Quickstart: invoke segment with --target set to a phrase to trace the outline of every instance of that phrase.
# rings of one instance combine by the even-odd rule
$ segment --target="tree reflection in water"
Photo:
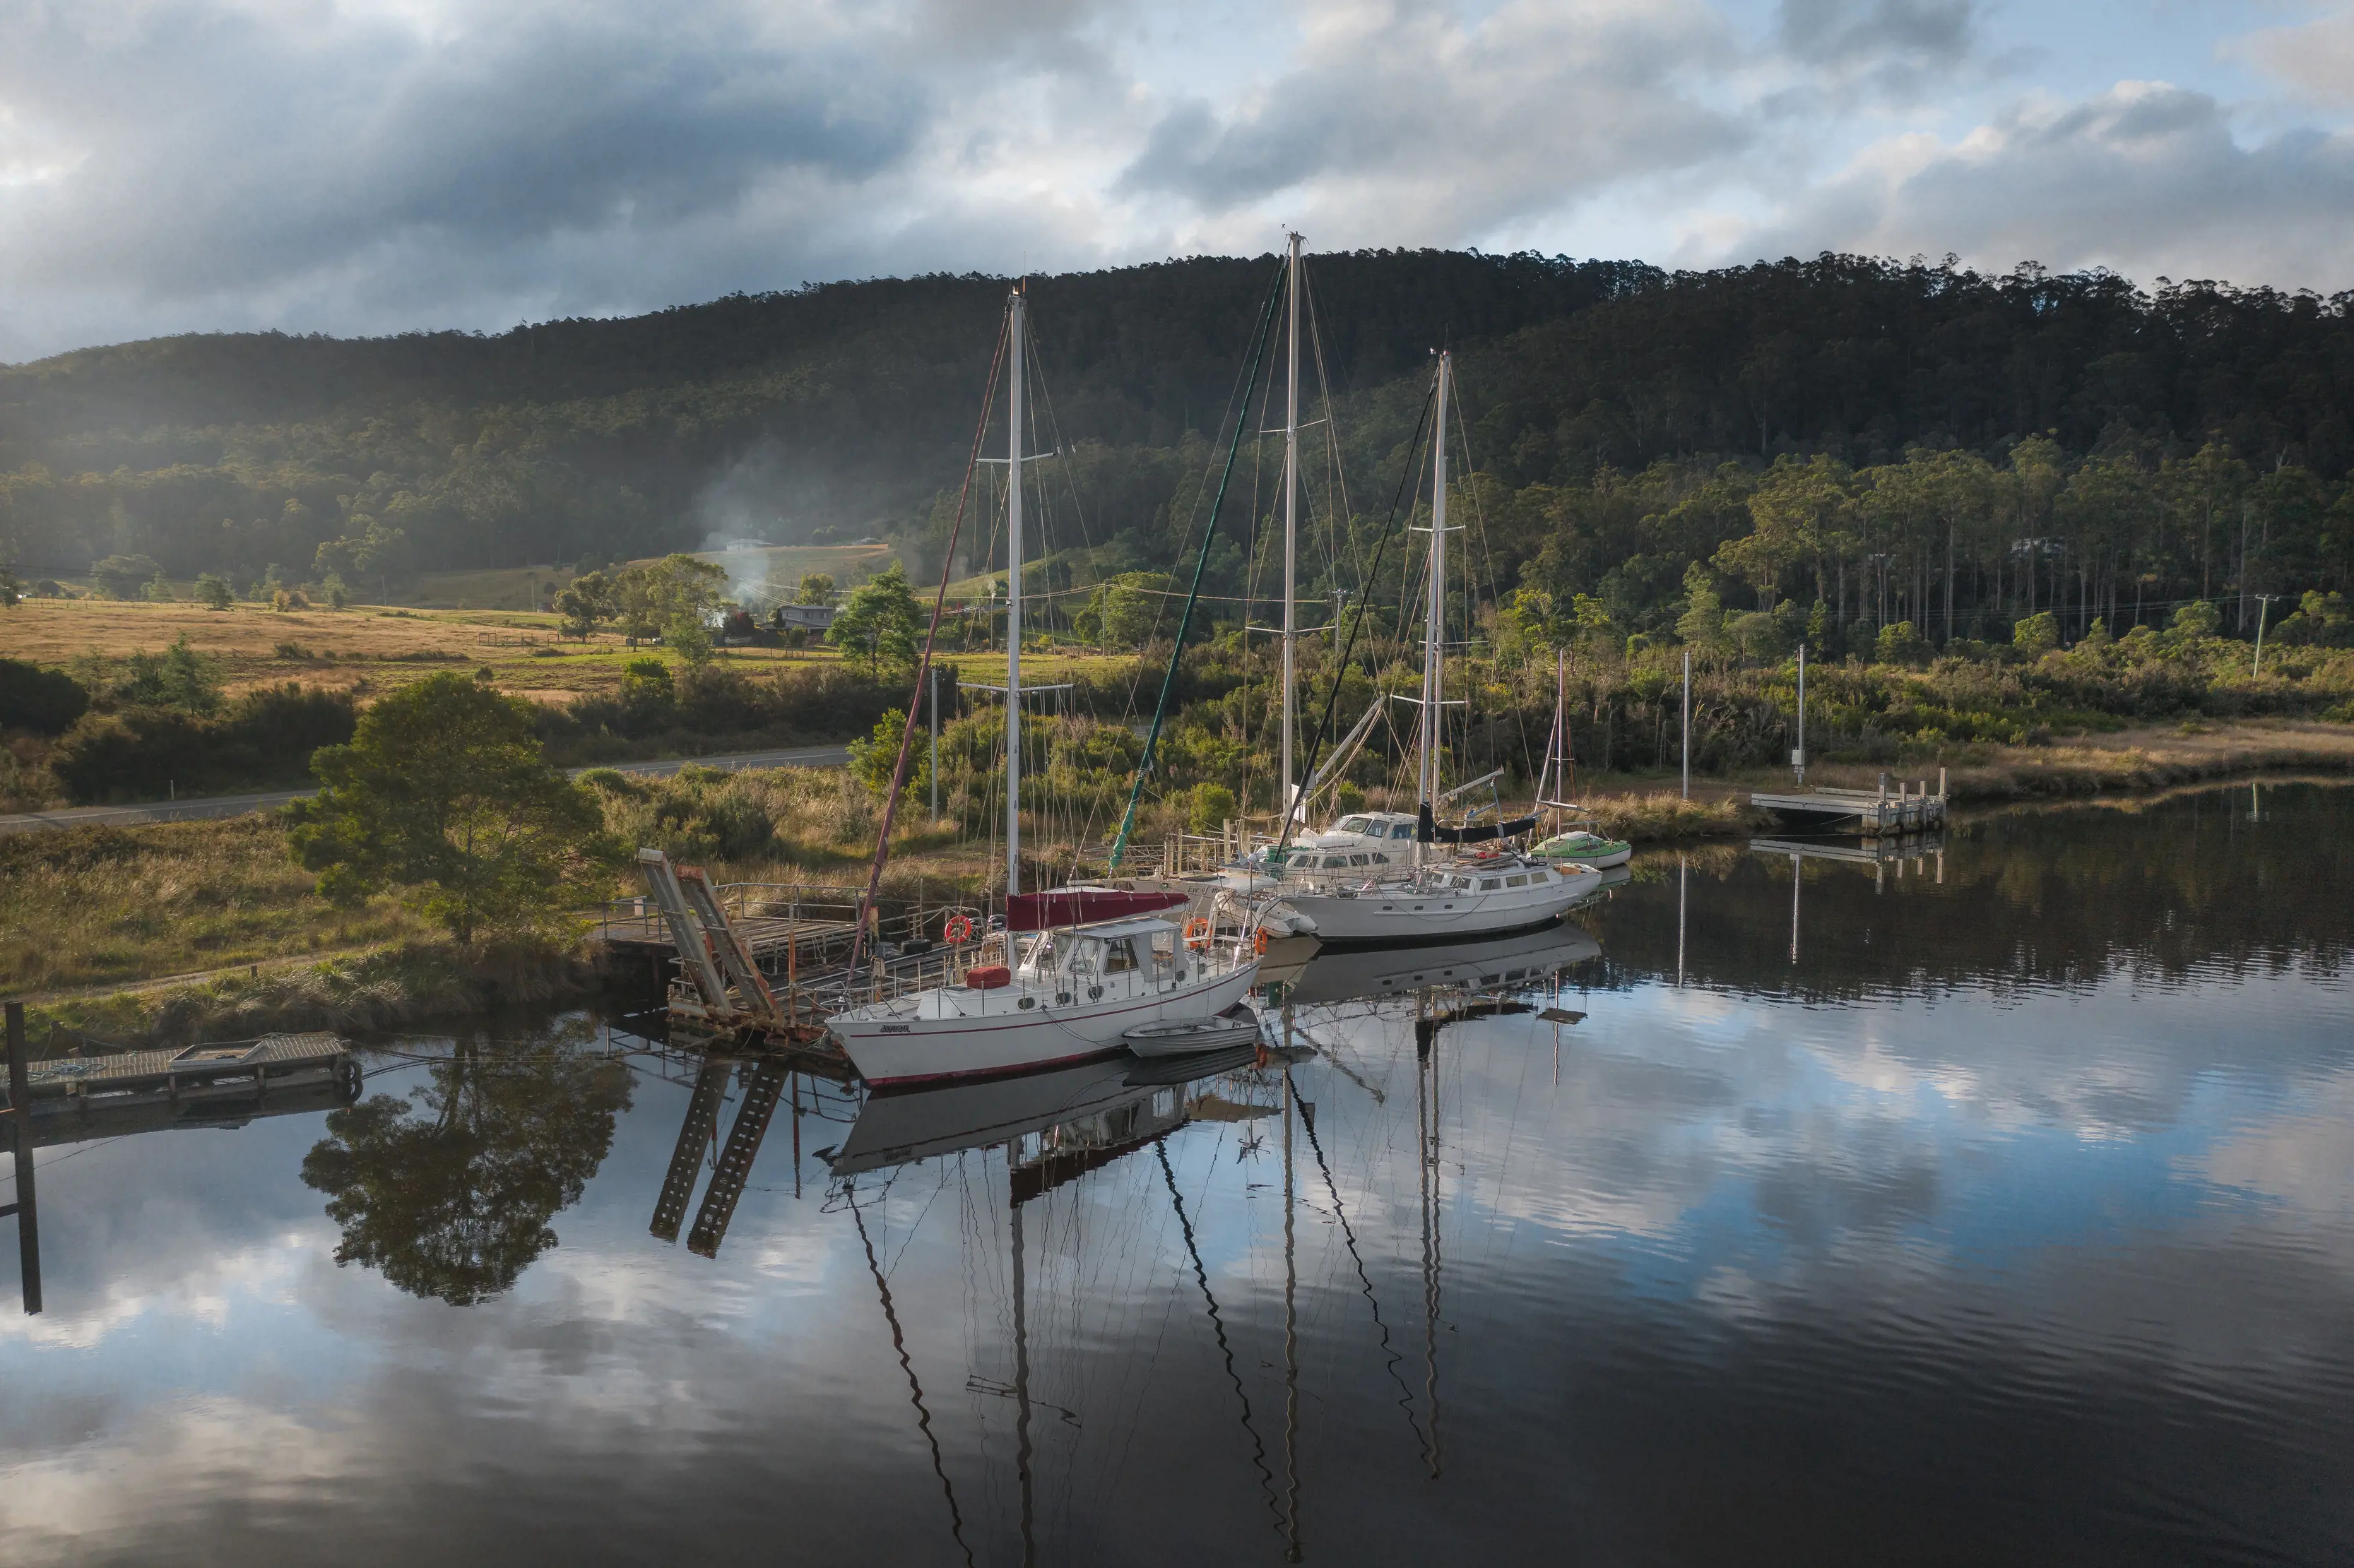
[[[548,1223],[556,1213],[577,1202],[610,1148],[617,1113],[629,1107],[632,1080],[623,1062],[581,1052],[582,1038],[559,1037],[517,1044],[460,1038],[451,1055],[429,1065],[429,1083],[405,1098],[381,1094],[327,1116],[327,1135],[304,1157],[303,1181],[330,1197],[325,1211],[343,1229],[334,1260],[378,1268],[391,1283],[415,1295],[470,1306],[504,1293],[557,1237]]]

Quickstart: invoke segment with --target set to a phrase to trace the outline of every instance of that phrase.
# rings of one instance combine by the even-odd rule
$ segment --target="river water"
[[[355,1107],[281,1099],[238,1127],[101,1135],[38,1150],[41,1314],[16,1314],[16,1253],[0,1229],[0,1558],[13,1563],[2345,1563],[2354,1545],[2354,789],[2285,785],[2205,791],[2138,806],[2017,811],[1956,825],[1940,853],[1884,864],[1735,850],[1641,858],[1635,877],[1553,938],[1310,963],[1276,1015],[1307,1055],[1156,1084],[1123,1065],[862,1105],[837,1086],[663,1053],[595,1015],[373,1044]]]

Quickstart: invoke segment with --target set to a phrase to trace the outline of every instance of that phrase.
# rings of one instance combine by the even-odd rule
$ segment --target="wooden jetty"
[[[711,888],[712,896],[744,948],[765,967],[820,962],[847,946],[854,932],[860,895],[856,889],[762,884],[728,884]],[[618,954],[642,956],[659,961],[677,956],[679,950],[665,913],[655,896],[616,900],[601,916],[596,937]]]
[[[1889,777],[1883,773],[1875,790],[1817,787],[1799,793],[1752,792],[1751,805],[1785,818],[1801,819],[1823,824],[1853,821],[1863,836],[1874,839],[1893,834],[1917,833],[1945,825],[1947,802],[1946,768],[1940,768],[1935,794],[1930,793],[1926,780],[1896,782],[1893,795]]]
[[[73,1141],[107,1133],[147,1130],[177,1125],[219,1125],[225,1118],[213,1113],[237,1107],[279,1108],[276,1100],[300,1090],[303,1107],[346,1103],[356,1095],[362,1076],[358,1062],[342,1040],[330,1033],[278,1033],[247,1043],[214,1044],[26,1063],[26,1107],[35,1145]]]

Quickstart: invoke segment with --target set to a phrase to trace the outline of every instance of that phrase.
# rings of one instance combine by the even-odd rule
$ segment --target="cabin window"
[[[1459,890],[1469,890],[1473,886],[1470,877],[1458,876],[1451,879],[1451,885]]]
[[[1522,874],[1513,874],[1505,879],[1505,886],[1510,887],[1524,886],[1529,879]]]
[[[1363,853],[1354,853],[1348,857],[1349,863],[1353,866],[1363,866],[1370,863],[1370,857]]]
[[[1176,949],[1177,933],[1173,931],[1162,931],[1152,934],[1150,939],[1152,966],[1156,979],[1164,980],[1172,977],[1177,961]]]
[[[1117,938],[1105,940],[1103,973],[1109,974],[1135,972],[1140,967],[1132,938]]]
[[[1414,823],[1397,823],[1393,826],[1390,834],[1391,840],[1407,840],[1412,838],[1414,831]]]
[[[1385,865],[1391,863],[1390,858],[1386,853],[1375,853],[1371,855],[1372,863]]]
[[[1068,972],[1076,975],[1092,975],[1101,972],[1101,955],[1102,944],[1098,939],[1087,938],[1069,944],[1066,967]]]
[[[1497,891],[1500,884],[1496,878],[1483,878],[1479,884],[1479,891]]]

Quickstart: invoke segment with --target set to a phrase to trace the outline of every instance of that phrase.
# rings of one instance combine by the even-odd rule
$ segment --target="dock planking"
[[[159,1126],[174,1121],[173,1107],[200,1107],[215,1101],[256,1101],[300,1090],[312,1099],[323,1089],[339,1104],[356,1093],[361,1076],[358,1062],[343,1041],[332,1033],[274,1033],[251,1042],[214,1044],[29,1062],[26,1065],[26,1099],[37,1142],[69,1141],[85,1133],[76,1127],[58,1126],[56,1118],[79,1122],[123,1119]]]
[[[1927,782],[1899,783],[1892,795],[1885,773],[1877,790],[1817,787],[1797,793],[1754,792],[1749,796],[1751,806],[1787,819],[1805,819],[1819,821],[1856,821],[1864,836],[1876,837],[1889,833],[1914,833],[1944,825],[1947,803],[1945,769],[1940,768],[1936,792],[1931,795]]]

